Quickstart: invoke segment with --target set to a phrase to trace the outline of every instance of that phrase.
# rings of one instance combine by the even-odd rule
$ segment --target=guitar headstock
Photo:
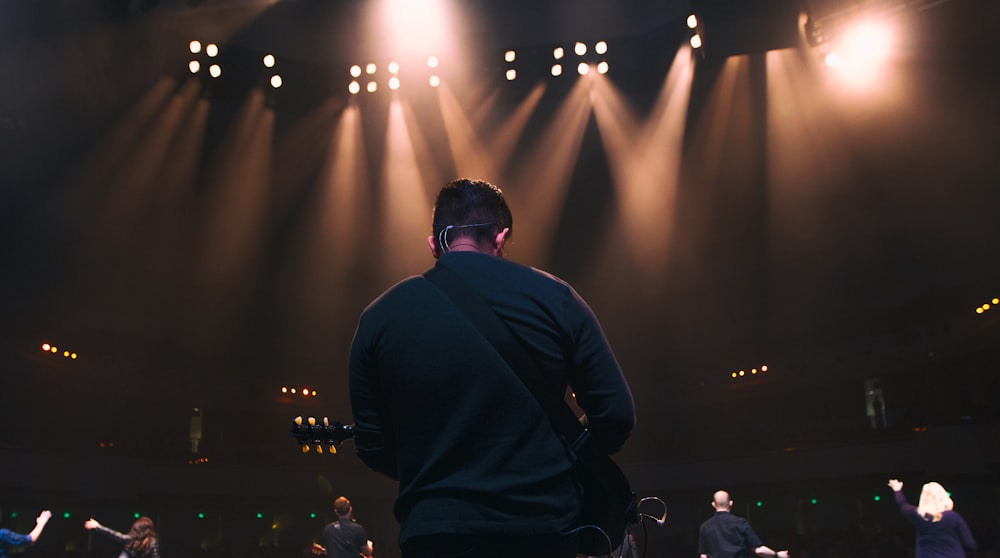
[[[344,424],[336,421],[332,422],[325,416],[320,423],[313,417],[304,418],[299,416],[292,421],[291,434],[300,445],[303,453],[309,453],[314,447],[317,454],[321,454],[327,451],[334,455],[337,451],[336,447],[344,441],[353,437],[353,426]]]

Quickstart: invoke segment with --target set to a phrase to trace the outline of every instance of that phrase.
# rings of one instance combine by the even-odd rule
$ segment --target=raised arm
[[[47,510],[43,510],[36,519],[36,524],[33,530],[28,534],[31,538],[32,542],[36,541],[40,535],[51,516],[51,511]]]

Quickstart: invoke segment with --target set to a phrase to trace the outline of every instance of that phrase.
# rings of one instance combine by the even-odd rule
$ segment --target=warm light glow
[[[58,351],[57,347],[53,346],[51,348],[51,352],[54,354],[58,352]]]
[[[315,390],[313,390],[311,394],[311,395],[315,397],[317,395],[317,391]]]
[[[196,54],[201,52],[202,46],[200,41],[196,40],[192,40],[189,44],[189,49],[192,54]]]
[[[189,63],[189,70],[192,74],[196,74],[200,69],[200,62],[196,60],[191,60]]]
[[[389,85],[390,89],[394,90],[398,89],[400,85],[400,81],[398,77],[394,76],[392,77],[391,77],[389,81]]]
[[[508,69],[505,74],[506,78],[508,81],[512,81],[516,79],[516,70],[512,69]]]
[[[217,78],[221,76],[222,72],[221,67],[217,64],[212,64],[209,68],[209,73],[212,78]]]
[[[352,65],[349,71],[351,76],[356,78],[360,76],[362,72],[361,66],[357,65]]]
[[[756,375],[758,371],[756,370],[758,369],[754,368],[751,370],[751,374],[754,375]]]
[[[842,81],[855,87],[866,88],[885,82],[884,68],[892,54],[895,43],[894,29],[887,22],[876,20],[867,20],[855,24],[831,43],[831,49],[825,60],[827,66],[836,69]]]
[[[388,64],[387,68],[389,73],[392,74],[398,74],[400,68],[398,63],[393,61]]]
[[[582,56],[587,53],[587,48],[585,44],[581,42],[577,42],[574,46],[574,51],[578,56]]]
[[[992,301],[993,304],[995,305],[1000,304],[1000,298],[993,298]]]
[[[302,395],[305,396],[309,396],[310,392],[311,391],[307,388],[303,388],[302,391]]]
[[[702,40],[699,34],[696,34],[691,37],[690,42],[691,47],[697,49],[702,46]]]
[[[509,63],[514,62],[516,59],[516,52],[513,50],[507,50],[504,54],[504,60]]]
[[[745,371],[744,370],[740,370],[738,374],[739,374],[740,377],[743,377],[745,375]]]
[[[351,81],[349,84],[348,89],[351,94],[356,94],[360,92],[360,84],[356,81]]]
[[[768,370],[768,366],[766,365],[762,365],[761,367],[761,371],[763,372],[767,372]]]
[[[268,54],[263,57],[263,64],[266,68],[270,68],[274,67],[276,61],[274,56],[272,54]]]
[[[377,72],[377,67],[375,63],[368,63],[366,66],[365,71],[368,75],[371,75]]]
[[[597,68],[598,73],[603,75],[607,73],[609,69],[609,65],[607,61],[602,61],[598,63]]]
[[[366,88],[369,93],[373,93],[377,91],[377,83],[373,81],[372,82],[368,82]]]
[[[291,394],[296,394],[297,392],[295,388],[291,388],[290,391]]]
[[[68,352],[70,351],[64,351],[63,354],[64,357],[68,358],[70,353]]]
[[[562,65],[560,64],[554,64],[551,69],[551,75],[554,76],[560,76],[562,73]]]
[[[590,68],[588,64],[581,62],[580,64],[579,62],[577,69],[579,74],[581,75],[585,75],[589,72]]]
[[[696,29],[698,22],[698,20],[695,14],[690,14],[687,18],[686,22],[688,29]]]
[[[210,43],[205,47],[205,52],[207,56],[212,58],[216,57],[219,53],[219,48],[215,43]]]
[[[731,375],[732,378],[736,378],[737,377],[737,373],[736,372],[732,372]]]
[[[595,44],[594,49],[597,54],[602,55],[606,54],[608,50],[608,46],[606,41],[600,41]]]
[[[439,60],[435,55],[434,57],[433,55],[428,57],[427,62],[428,67],[433,68],[437,68],[439,64]]]
[[[283,83],[281,76],[276,74],[270,78],[270,85],[276,89],[281,87]]]
[[[288,388],[286,387],[282,387],[281,390],[282,393],[288,393]]]
[[[984,311],[985,310],[981,307],[977,307],[976,309],[976,313],[978,314],[982,314]]]
[[[438,87],[440,84],[440,78],[435,75],[431,75],[429,79],[429,83],[431,87]]]
[[[556,47],[553,51],[553,55],[554,59],[559,60],[563,58],[565,54],[564,48],[562,47]]]
[[[989,310],[990,308],[990,304],[986,303],[981,307],[985,310]]]
[[[43,343],[42,346],[42,350],[46,352],[47,352],[51,349],[51,345],[47,343]]]

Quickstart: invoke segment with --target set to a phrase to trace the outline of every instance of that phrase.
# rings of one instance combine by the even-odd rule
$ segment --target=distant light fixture
[[[189,49],[192,54],[196,54],[202,51],[202,45],[200,41],[196,40],[192,40],[189,44]]]
[[[387,68],[389,73],[392,74],[398,74],[400,67],[399,69],[399,64],[396,62],[390,62]]]
[[[377,68],[376,64],[372,63],[368,63],[365,69],[367,74],[370,75],[375,74],[377,70]]]
[[[561,64],[554,64],[551,69],[551,75],[557,77],[561,75],[563,70]]]
[[[609,65],[607,61],[602,61],[598,63],[597,68],[598,73],[603,75],[607,73],[609,69]]]
[[[516,79],[517,74],[516,70],[512,69],[508,69],[505,74],[508,81],[512,81]]]
[[[190,73],[195,74],[197,74],[200,70],[200,62],[196,60],[191,60],[188,66]]]
[[[594,49],[597,54],[602,55],[606,54],[608,50],[607,42],[603,41],[600,41],[595,44]]]
[[[351,81],[349,84],[348,89],[351,94],[356,94],[360,92],[360,84],[356,81]]]
[[[357,65],[352,65],[349,71],[351,76],[356,78],[361,76],[362,71],[361,66]]]
[[[702,40],[699,34],[696,34],[691,37],[690,42],[691,47],[695,49],[701,48],[702,44]]]
[[[563,58],[565,55],[565,51],[563,47],[556,47],[553,51],[553,57],[555,60],[559,60]]]
[[[209,43],[205,48],[205,52],[208,57],[212,58],[216,57],[219,53],[219,47],[213,43]]]
[[[696,15],[692,13],[687,17],[686,24],[689,29],[695,29],[698,24],[698,20]]]
[[[581,75],[585,75],[589,73],[590,69],[589,65],[588,64],[584,62],[580,62],[578,65],[577,70],[580,76]]]
[[[429,79],[429,83],[431,87],[438,87],[440,84],[440,78],[435,75],[431,75]]]
[[[581,42],[577,42],[574,47],[574,51],[578,56],[582,56],[586,54],[587,48],[585,44]]]
[[[432,55],[428,57],[427,62],[428,67],[433,68],[437,68],[439,64],[439,61],[437,57]]]
[[[390,89],[394,90],[398,89],[400,85],[400,81],[398,77],[394,76],[392,77],[391,77],[389,81],[389,85]]]
[[[280,75],[274,74],[270,79],[270,84],[274,89],[278,89],[283,85],[283,81]]]
[[[516,59],[516,52],[513,50],[507,50],[504,54],[504,60],[509,63],[514,62]]]
[[[263,65],[267,68],[271,68],[275,66],[276,61],[275,57],[271,54],[266,54],[263,58]]]
[[[217,64],[212,64],[209,68],[209,73],[212,78],[217,78],[221,76],[222,72],[221,67]]]
[[[373,93],[377,91],[377,83],[373,81],[369,82],[368,81],[366,88],[369,93]]]

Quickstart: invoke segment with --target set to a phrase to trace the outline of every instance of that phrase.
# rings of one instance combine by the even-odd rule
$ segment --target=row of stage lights
[[[768,372],[768,367],[766,364],[761,366],[758,368],[751,368],[749,372],[745,369],[740,369],[740,370],[731,372],[730,375],[731,379],[748,378],[758,376],[764,374]]]
[[[281,389],[281,395],[296,395],[300,394],[304,397],[314,397],[318,395],[317,390],[306,387],[300,389],[293,387],[283,386]]]
[[[200,40],[192,40],[189,44],[189,51],[193,56],[197,56],[203,53],[210,60],[207,69],[208,75],[214,79],[221,77],[222,73],[222,66],[217,62],[220,50],[217,44],[213,43],[208,43],[203,46]],[[271,54],[265,54],[262,58],[262,63],[264,68],[271,70],[275,68],[277,61],[275,56]],[[272,88],[277,89],[283,85],[283,80],[280,74],[275,72],[269,77],[268,81]],[[202,63],[196,58],[192,58],[188,64],[188,68],[191,74],[199,74],[202,68]]]
[[[353,95],[360,93],[362,89],[361,81],[365,83],[364,90],[369,93],[375,93],[378,89],[377,75],[378,71],[378,65],[372,61],[363,66],[355,64],[348,69],[351,79],[348,85],[348,91]],[[394,61],[388,63],[386,67],[389,77],[386,83],[391,90],[399,89],[401,82],[399,77],[400,65]],[[440,63],[439,59],[432,55],[427,58],[426,64],[432,71],[437,69]],[[437,74],[432,73],[428,78],[428,84],[432,87],[439,87],[441,80]]]
[[[43,343],[41,346],[42,351],[45,352],[56,355],[59,354],[59,349],[55,346],[48,343]],[[62,357],[75,360],[79,357],[76,352],[66,350],[62,350]]]
[[[584,60],[577,60],[576,68],[578,75],[587,75],[592,69],[602,75],[608,73],[609,67],[608,61],[602,58],[608,53],[608,43],[604,41],[597,41],[592,48],[598,58],[591,62]],[[571,64],[567,54],[567,49],[561,46],[556,46],[552,52],[553,61],[549,73],[554,77],[562,76],[564,72],[564,64]],[[517,60],[517,54],[516,50],[511,49],[504,52],[504,61],[508,65],[505,70],[505,78],[509,81],[517,80],[517,69],[512,66]],[[589,51],[587,44],[579,41],[574,44],[573,51],[577,58],[581,59],[587,55]]]
[[[980,306],[976,308],[976,314],[983,314],[991,309],[1000,305],[1000,298],[996,297],[993,297],[990,302],[985,303]]]

